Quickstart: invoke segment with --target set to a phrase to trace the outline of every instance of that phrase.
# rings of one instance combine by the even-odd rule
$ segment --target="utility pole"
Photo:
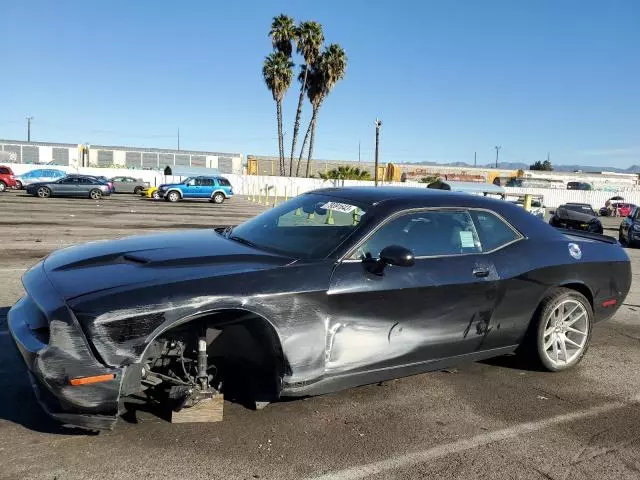
[[[375,122],[376,131],[375,154],[375,169],[374,174],[375,186],[378,186],[379,177],[378,173],[379,157],[379,135],[380,129],[382,122],[377,118]]]
[[[503,147],[501,146],[495,146],[496,154],[496,161],[495,166],[496,170],[498,168],[499,160],[499,150]]]
[[[362,161],[361,160],[361,143],[359,140],[358,147],[358,162]]]
[[[474,152],[474,167],[478,166],[477,165],[477,152]]]
[[[179,152],[180,148],[180,130],[178,126],[177,133],[177,149]]]
[[[27,124],[27,129],[28,127],[27,136],[27,141],[30,142],[31,140],[31,123],[34,118],[33,116],[28,116],[27,118],[26,116]]]

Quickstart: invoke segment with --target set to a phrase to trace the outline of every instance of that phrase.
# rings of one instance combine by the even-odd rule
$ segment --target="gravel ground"
[[[97,435],[59,428],[42,414],[32,395],[21,362],[6,331],[5,311],[23,294],[19,278],[24,270],[50,251],[67,245],[140,233],[236,223],[259,212],[263,208],[238,197],[220,206],[198,201],[170,204],[121,195],[98,202],[78,199],[37,199],[10,192],[1,195],[0,269],[0,479],[138,479],[142,478],[193,479],[293,479],[318,477],[337,480],[363,478],[384,479],[437,478],[490,479],[640,479],[640,321],[640,283],[635,282],[625,304],[612,320],[596,326],[589,352],[579,367],[567,373],[551,374],[522,369],[512,357],[465,364],[445,372],[430,373],[314,398],[273,404],[259,413],[225,402],[225,421],[214,424],[172,425],[146,411],[119,422],[115,430]],[[608,234],[615,235],[620,219],[604,219]],[[640,259],[640,251],[627,250],[635,266]]]

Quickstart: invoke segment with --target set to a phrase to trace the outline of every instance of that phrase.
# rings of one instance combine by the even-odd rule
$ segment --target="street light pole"
[[[32,116],[28,116],[27,118],[26,116],[28,130],[27,135],[27,141],[30,142],[31,134],[30,135],[31,129],[31,121],[32,121],[34,117]]]
[[[377,118],[375,122],[376,131],[375,154],[375,167],[374,176],[375,186],[378,187],[379,176],[378,172],[379,158],[379,137],[380,129],[382,122]]]
[[[499,160],[499,150],[503,147],[501,146],[495,146],[496,154],[496,162],[495,166],[496,170],[498,168]]]

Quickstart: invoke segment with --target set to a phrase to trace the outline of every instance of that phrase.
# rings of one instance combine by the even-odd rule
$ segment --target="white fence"
[[[235,193],[241,195],[266,195],[267,191],[270,197],[278,196],[278,198],[291,197],[314,189],[341,186],[373,186],[373,181],[337,180],[326,180],[311,178],[304,178],[269,176],[255,176],[232,174],[225,174],[233,186]],[[618,192],[569,190],[534,188],[520,188],[504,187],[508,194],[522,195],[526,193],[544,195],[544,206],[553,208],[568,202],[589,203],[596,209],[604,205],[606,200],[617,194],[623,196],[627,202],[640,205],[640,189],[625,189]],[[110,178],[116,176],[130,176],[143,179],[153,185],[180,181],[185,177],[166,176],[159,172],[151,170],[143,170],[108,168],[80,167],[66,167],[26,164],[4,164],[11,167],[16,175],[38,168],[45,168],[65,170],[70,173],[83,173],[91,175],[100,175]],[[385,186],[412,188],[426,188],[426,184],[414,183],[384,183]]]

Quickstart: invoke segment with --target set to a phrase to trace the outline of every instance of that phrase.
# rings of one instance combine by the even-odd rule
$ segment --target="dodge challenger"
[[[10,332],[23,358],[37,398],[48,413],[65,424],[97,429],[112,428],[126,398],[137,397],[165,403],[174,409],[188,408],[213,392],[257,408],[280,398],[313,395],[448,367],[459,362],[479,360],[515,352],[550,372],[564,371],[576,365],[587,351],[594,324],[612,316],[625,299],[631,284],[630,260],[615,239],[587,232],[561,231],[539,221],[516,204],[468,194],[429,189],[364,187],[323,189],[298,196],[238,226],[142,236],[86,244],[57,251],[29,270],[22,279],[27,294],[8,312]]]

